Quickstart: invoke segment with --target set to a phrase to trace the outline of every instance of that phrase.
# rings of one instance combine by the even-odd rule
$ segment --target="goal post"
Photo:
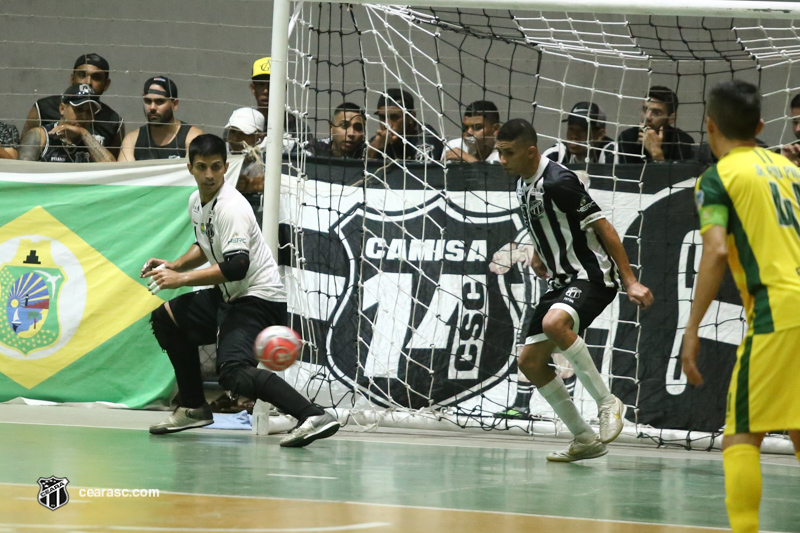
[[[273,23],[273,81],[271,85],[264,224],[286,229],[280,246],[289,251],[284,269],[293,327],[302,333],[307,345],[301,361],[286,373],[287,380],[322,406],[336,409],[343,420],[363,428],[377,427],[503,429],[541,435],[564,435],[564,428],[534,390],[529,419],[499,417],[523,389],[516,372],[517,346],[533,304],[544,289],[524,263],[512,263],[504,274],[495,274],[490,266],[523,245],[527,234],[518,217],[511,181],[496,164],[447,163],[423,147],[459,137],[463,110],[474,100],[496,100],[503,121],[517,116],[534,120],[541,149],[568,145],[566,123],[575,102],[598,104],[610,139],[639,124],[641,107],[651,86],[668,86],[681,97],[677,125],[694,136],[694,155],[684,162],[632,164],[621,162],[618,150],[604,164],[589,160],[570,165],[590,177],[592,191],[621,236],[636,273],[656,292],[656,311],[641,313],[622,295],[587,329],[585,339],[604,378],[630,408],[623,440],[701,448],[718,447],[725,388],[737,346],[746,330],[743,309],[725,289],[700,329],[706,351],[720,360],[715,384],[700,391],[688,387],[679,362],[680,341],[691,303],[701,241],[696,231],[692,186],[705,164],[696,160],[703,147],[704,96],[716,80],[740,75],[760,84],[765,96],[765,143],[773,148],[792,141],[785,112],[798,84],[795,18],[800,19],[800,6],[792,2],[682,1],[647,7],[619,1],[499,1],[495,2],[429,0],[408,5],[383,5],[364,2],[276,2]],[[329,136],[329,114],[340,102],[351,101],[363,108],[368,139],[385,119],[376,115],[377,102],[389,102],[394,87],[408,92],[416,105],[403,113],[423,141],[404,138],[404,156],[358,161],[316,156],[309,138]],[[280,158],[285,112],[298,119],[297,150]],[[580,384],[571,380],[571,392],[586,420],[595,421],[596,409]],[[770,440],[772,450],[790,451],[787,439]],[[558,368],[567,379],[574,378],[569,368]]]

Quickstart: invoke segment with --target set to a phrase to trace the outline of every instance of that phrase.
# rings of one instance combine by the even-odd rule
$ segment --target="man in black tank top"
[[[118,155],[122,140],[125,134],[123,120],[117,112],[100,100],[99,96],[108,90],[111,82],[109,78],[109,64],[104,58],[94,53],[80,55],[75,62],[70,79],[70,85],[88,84],[93,90],[100,107],[95,114],[89,131],[101,145],[106,147],[116,159]],[[29,131],[38,127],[43,127],[48,131],[52,129],[61,118],[59,109],[62,95],[54,95],[37,100],[30,110],[21,135],[23,139]]]
[[[59,109],[60,119],[52,128],[36,127],[27,132],[20,144],[19,159],[30,161],[57,162],[115,162],[114,158],[107,148],[103,147],[92,133],[93,116],[100,108],[100,103],[91,87],[86,84],[74,84],[67,89],[61,97]]]
[[[176,159],[186,157],[186,149],[193,139],[203,133],[199,128],[186,124],[175,117],[174,112],[178,107],[178,91],[174,82],[162,75],[148,79],[145,83],[143,93],[144,111],[148,123],[129,134],[123,140],[119,161],[164,159]]]

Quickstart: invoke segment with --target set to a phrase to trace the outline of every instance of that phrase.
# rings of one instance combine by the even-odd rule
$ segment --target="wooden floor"
[[[718,531],[728,529],[724,503],[722,466],[719,453],[668,451],[614,445],[607,457],[575,464],[554,464],[544,461],[547,451],[565,442],[506,436],[402,433],[360,434],[345,431],[304,449],[280,449],[277,437],[256,437],[245,431],[196,430],[168,436],[150,436],[145,427],[166,414],[57,407],[50,408],[0,405],[0,533],[41,531],[88,532],[106,531],[179,532],[221,531],[254,532],[326,532],[343,531],[470,533],[532,532],[663,533]],[[764,490],[761,531],[800,532],[800,467],[794,457],[763,456]],[[38,477],[68,477],[69,502],[53,512],[38,503]],[[81,488],[160,489],[158,498],[81,497]]]

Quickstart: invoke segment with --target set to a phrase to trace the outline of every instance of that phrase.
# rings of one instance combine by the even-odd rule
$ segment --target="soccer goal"
[[[760,139],[771,148],[794,141],[789,106],[799,88],[800,35],[793,19],[800,11],[793,2],[676,2],[644,6],[619,1],[427,1],[412,5],[275,1],[272,77],[288,81],[271,87],[267,183],[282,184],[265,206],[282,228],[280,242],[293,326],[307,342],[301,362],[286,372],[288,380],[320,405],[336,408],[348,423],[363,427],[478,428],[557,436],[565,430],[535,390],[528,404],[530,415],[506,416],[527,384],[519,382],[516,364],[518,344],[524,337],[531,310],[545,286],[520,259],[528,235],[518,214],[513,182],[497,164],[446,161],[430,148],[461,137],[463,111],[474,101],[494,102],[502,120],[526,117],[538,129],[540,151],[566,143],[569,113],[578,101],[597,106],[609,141],[642,124],[643,105],[650,89],[662,85],[678,94],[675,125],[693,138],[692,154],[677,162],[622,161],[618,147],[602,162],[580,157],[569,165],[589,176],[591,192],[620,234],[637,275],[656,294],[653,308],[642,313],[622,294],[585,332],[585,339],[611,390],[628,404],[628,426],[621,439],[714,448],[724,420],[725,394],[736,350],[748,327],[731,279],[727,280],[701,331],[707,386],[689,388],[678,361],[682,334],[689,312],[701,247],[691,187],[710,162],[704,136],[704,98],[711,84],[735,76],[758,84],[763,89],[765,128]],[[316,154],[310,138],[329,137],[332,111],[345,101],[364,109],[367,142],[387,119],[377,113],[378,103],[405,108],[402,150],[377,150],[373,159],[330,158]],[[282,109],[296,117],[299,149],[281,163]],[[596,405],[577,382],[571,392],[587,421],[596,419]],[[568,366],[553,358],[566,382],[575,380]],[[396,102],[390,89],[403,89],[413,102]],[[789,451],[790,444],[777,437],[771,446]]]

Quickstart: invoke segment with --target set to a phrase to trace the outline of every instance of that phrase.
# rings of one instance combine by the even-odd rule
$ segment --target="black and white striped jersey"
[[[549,283],[551,287],[560,288],[577,279],[588,280],[610,287],[621,288],[618,268],[591,227],[587,227],[593,222],[606,217],[574,172],[542,156],[536,174],[528,180],[520,178],[517,184],[517,194],[523,218],[531,235],[537,253],[546,266],[550,276]]]

